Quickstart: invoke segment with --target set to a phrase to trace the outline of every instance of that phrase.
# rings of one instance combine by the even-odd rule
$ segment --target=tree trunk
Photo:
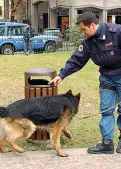
[[[18,8],[19,4],[24,0],[11,0],[11,17],[10,21],[14,22],[14,20],[15,16],[18,11]]]

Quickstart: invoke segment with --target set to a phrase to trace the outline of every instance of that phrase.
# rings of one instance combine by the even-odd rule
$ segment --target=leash
[[[121,101],[119,102],[113,106],[112,106],[109,108],[101,112],[99,112],[96,114],[95,114],[88,116],[82,117],[84,116],[78,116],[75,114],[73,114],[73,116],[79,118],[80,119],[84,119],[96,116],[103,113],[108,111],[109,110],[113,109],[114,108],[120,104],[121,104]]]

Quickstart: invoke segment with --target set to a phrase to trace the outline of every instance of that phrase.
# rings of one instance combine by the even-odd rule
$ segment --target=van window
[[[4,35],[5,27],[1,26],[0,27],[0,36],[3,36]]]
[[[25,26],[8,26],[8,28],[7,35],[10,36],[16,36],[14,35],[18,36],[16,35],[20,36],[24,34]]]

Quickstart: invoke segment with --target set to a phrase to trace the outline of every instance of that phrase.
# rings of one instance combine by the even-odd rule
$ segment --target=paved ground
[[[16,153],[14,154],[13,152],[7,153],[0,153],[0,169],[121,169],[121,154],[118,154],[116,153],[112,155],[92,155],[87,153],[86,149],[65,149],[65,152],[69,153],[69,156],[67,157],[61,157],[57,156],[55,151],[54,150],[42,151],[28,151],[24,153],[20,154],[21,153]]]

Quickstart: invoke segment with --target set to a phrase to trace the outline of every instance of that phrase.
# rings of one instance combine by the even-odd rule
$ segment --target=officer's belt
[[[114,90],[115,92],[116,88],[114,85],[111,85],[101,81],[100,84],[100,88],[111,90]]]

